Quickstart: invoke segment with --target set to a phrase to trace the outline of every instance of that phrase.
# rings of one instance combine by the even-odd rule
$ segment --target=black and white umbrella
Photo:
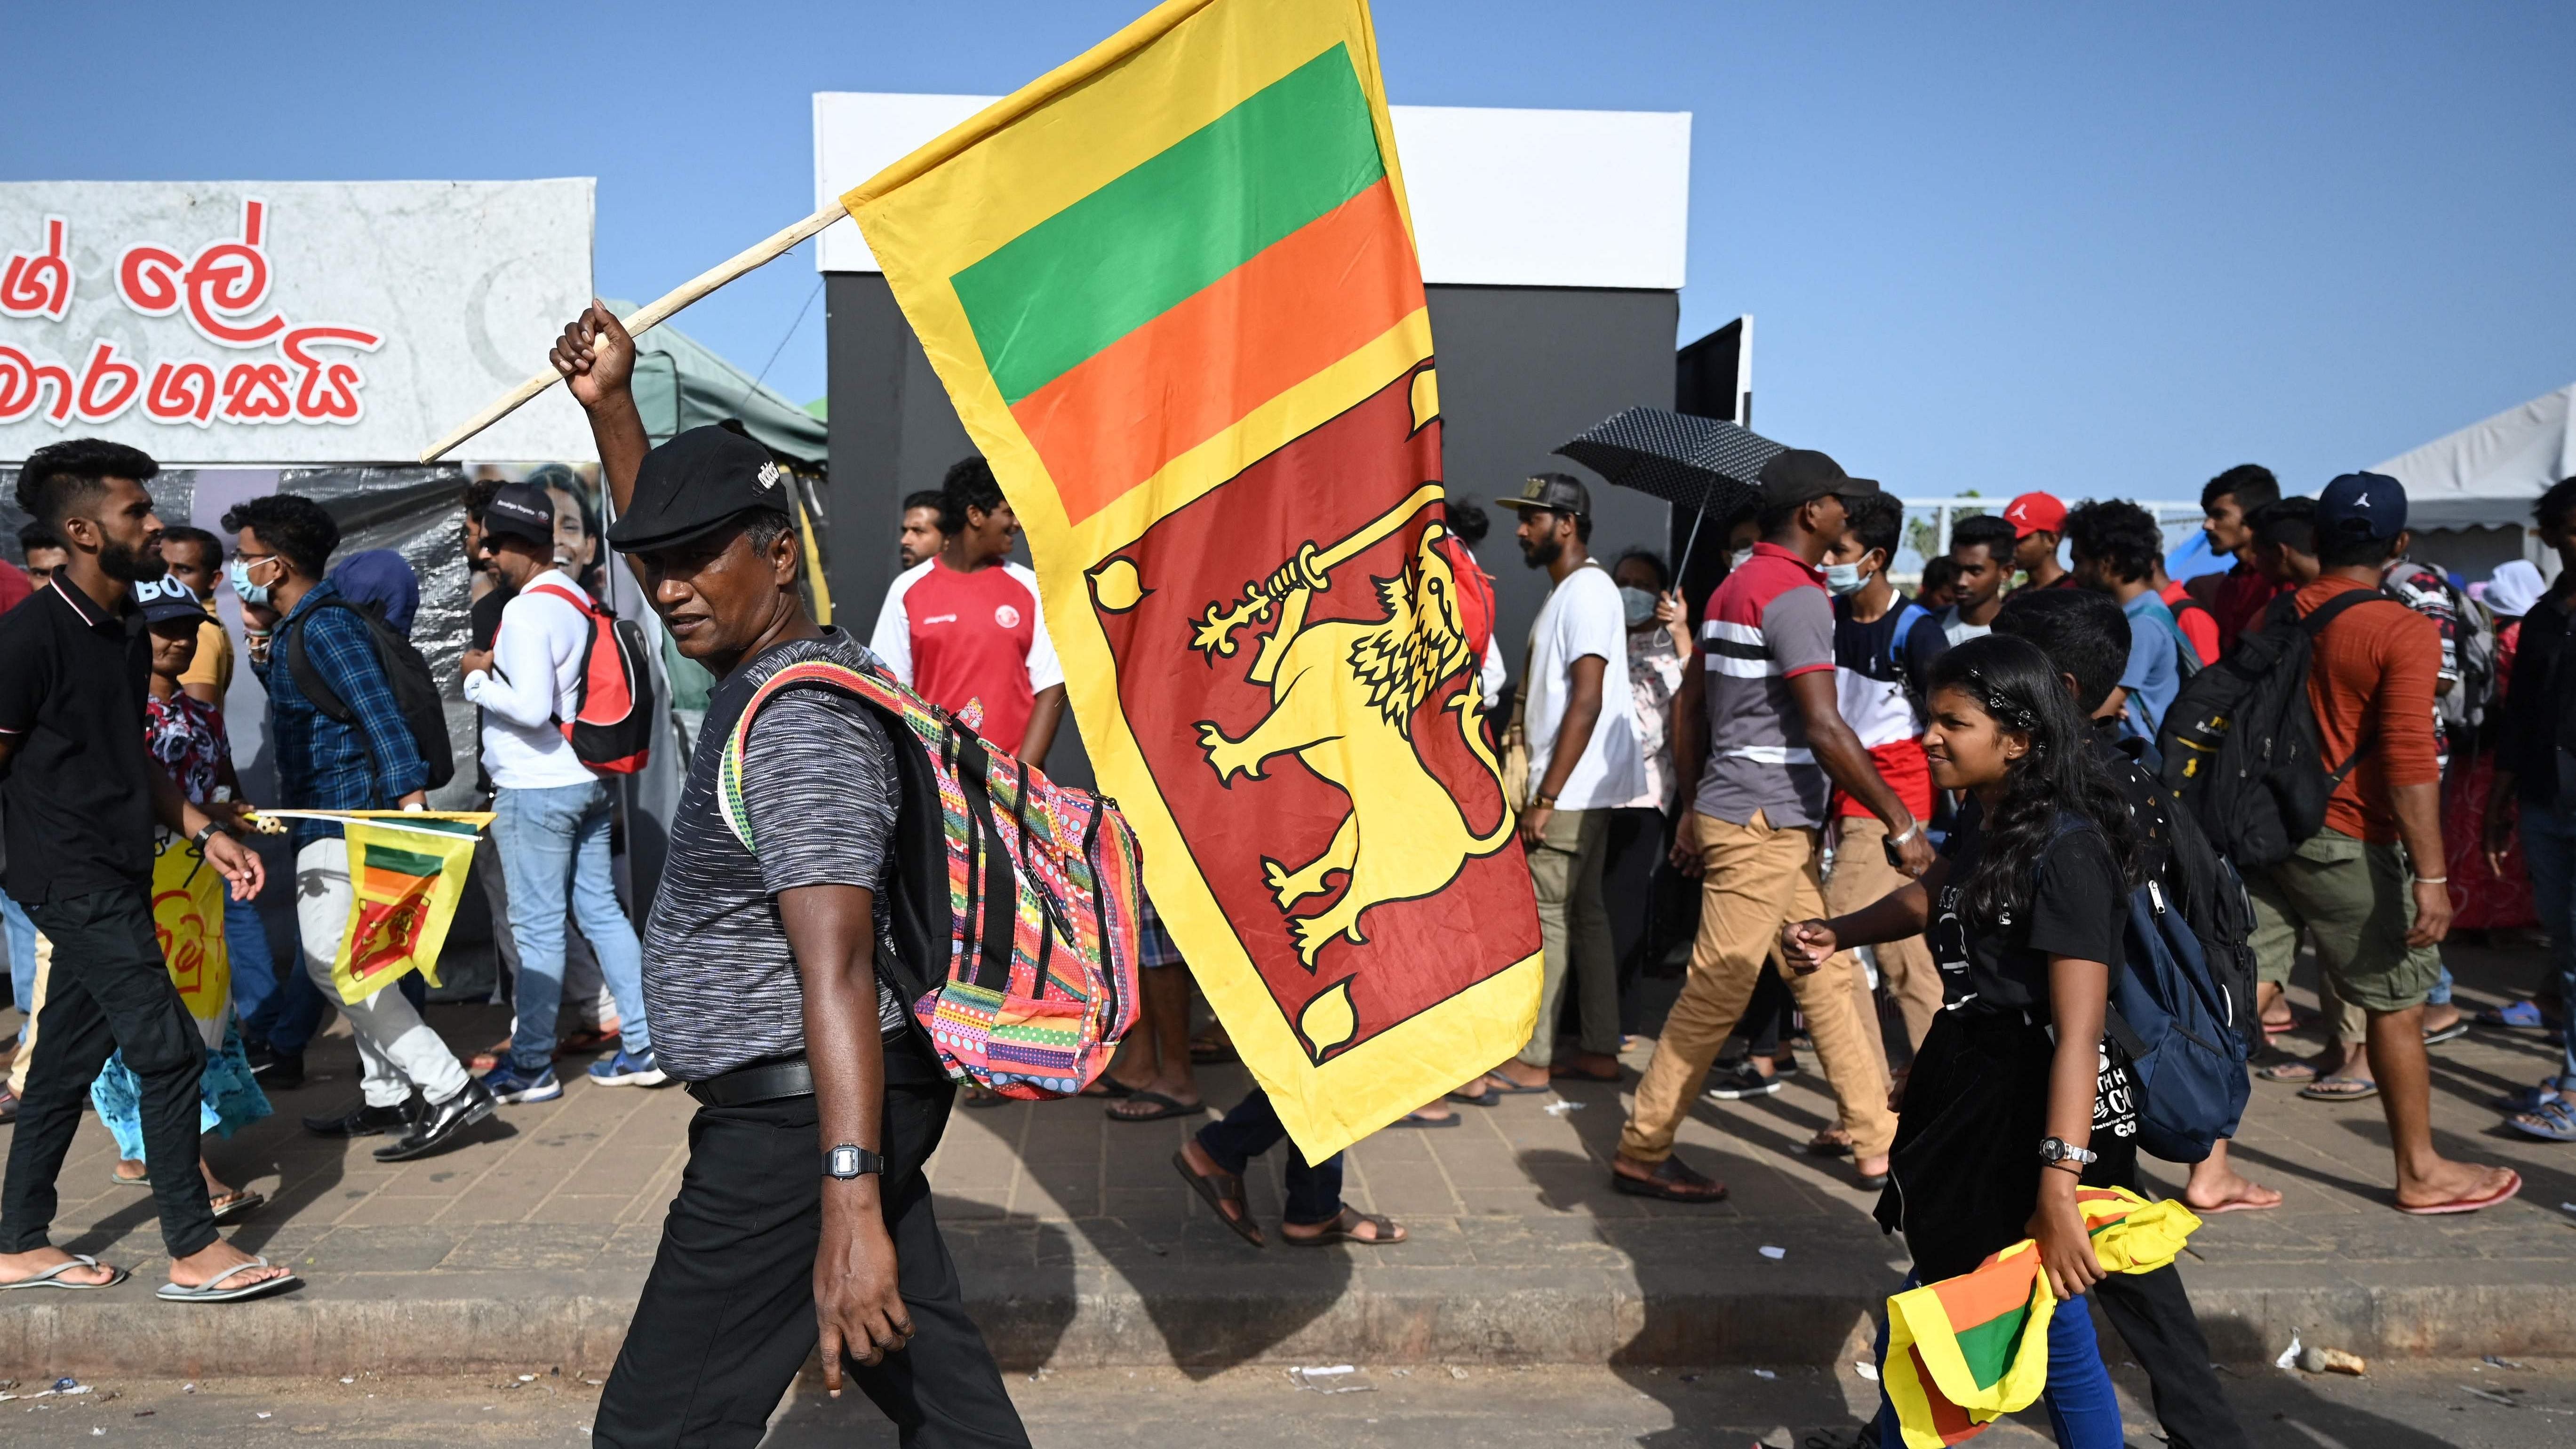
[[[1758,477],[1762,466],[1787,448],[1731,422],[1683,414],[1668,409],[1640,406],[1618,413],[1554,450],[1602,475],[1611,484],[1640,491],[1697,513],[1676,576],[1686,567],[1701,524],[1712,513],[1722,520],[1759,500]]]

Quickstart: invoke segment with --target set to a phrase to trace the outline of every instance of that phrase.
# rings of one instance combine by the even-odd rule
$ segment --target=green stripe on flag
[[[1989,1388],[2002,1378],[2011,1365],[2029,1315],[2022,1310],[1999,1316],[1984,1323],[1957,1327],[1954,1332],[1954,1338],[1968,1368],[1980,1388]]]
[[[1345,46],[1338,43],[1191,135],[1028,230],[951,279],[1005,402],[1012,405],[1378,181],[1385,174],[1367,101]]]
[[[439,875],[447,863],[441,855],[415,852],[370,842],[365,849],[365,867],[415,877],[429,877]]]

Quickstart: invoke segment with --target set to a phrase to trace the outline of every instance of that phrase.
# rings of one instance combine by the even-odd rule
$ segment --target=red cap
[[[2029,492],[2015,497],[2001,515],[2014,525],[2016,538],[2025,537],[2038,532],[2061,533],[2067,509],[2059,499],[2045,492]]]

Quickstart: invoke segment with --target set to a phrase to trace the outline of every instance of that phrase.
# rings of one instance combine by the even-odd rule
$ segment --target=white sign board
[[[1691,115],[1675,113],[1395,106],[1390,107],[1425,283],[1678,290],[1685,280]],[[990,104],[989,96],[827,92],[814,95],[816,202],[827,203]],[[827,272],[872,272],[878,269],[856,225],[843,217],[819,235],[817,269]]]
[[[311,464],[405,462],[542,363],[553,336],[590,300],[594,181],[585,178],[518,182],[0,183],[0,464],[67,437],[98,436],[134,445],[167,464]],[[558,389],[512,415],[461,450],[459,461],[591,461],[597,454],[580,409]]]

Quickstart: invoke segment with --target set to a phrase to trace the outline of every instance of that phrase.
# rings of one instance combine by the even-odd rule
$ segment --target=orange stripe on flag
[[[1389,182],[1381,180],[1022,400],[1011,412],[1047,465],[1071,523],[1081,523],[1148,478],[1174,458],[1220,433],[1260,405],[1359,348],[1426,304],[1418,270]]]
[[[1971,1273],[1937,1281],[1932,1286],[1955,1332],[1963,1332],[2007,1315],[2019,1314],[2028,1308],[2038,1267],[2037,1254],[1992,1260]]]

